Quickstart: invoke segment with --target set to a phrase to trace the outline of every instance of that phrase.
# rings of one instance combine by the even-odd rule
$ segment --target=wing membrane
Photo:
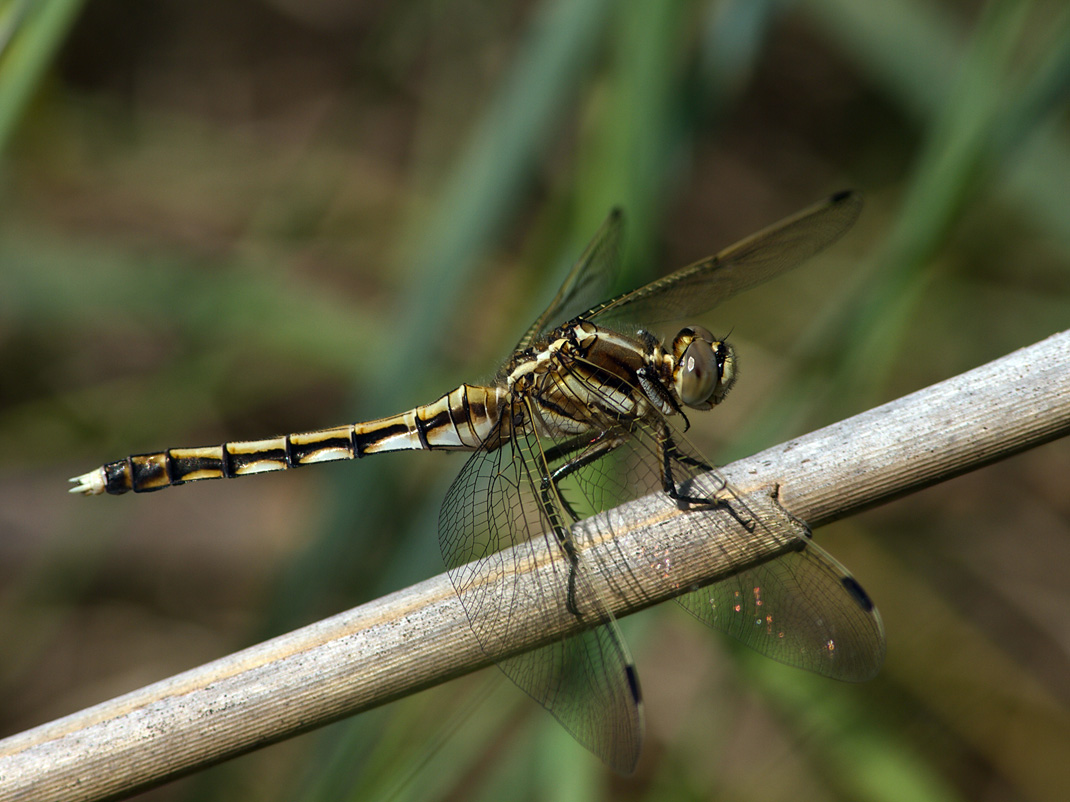
[[[619,207],[612,209],[594,237],[573,267],[550,304],[529,328],[514,350],[521,351],[528,347],[543,334],[572,319],[591,307],[595,302],[605,297],[619,269],[620,253],[624,219],[623,211]]]
[[[702,477],[702,487],[714,486],[718,501],[731,507],[731,513],[761,529],[761,536],[783,545],[780,557],[744,567],[732,575],[676,598],[679,603],[703,622],[734,637],[765,656],[796,667],[841,680],[862,681],[875,676],[884,660],[885,640],[881,617],[861,586],[845,568],[807,537],[799,536],[801,524],[794,525],[749,508],[737,492],[665,418],[659,423],[669,428],[673,444],[666,454],[655,422],[632,422],[570,454],[574,464],[584,463],[561,483],[562,496],[583,499],[591,510],[602,510],[662,489],[662,472],[665,459],[679,494],[691,497],[696,479]],[[681,550],[702,549],[715,553],[717,563],[728,563],[728,556],[754,554],[739,526],[714,531],[696,514],[696,527],[687,543],[676,544]],[[654,570],[660,580],[673,585],[676,579],[660,554],[652,552],[636,570]],[[601,459],[585,461],[584,457],[609,440],[613,445]],[[665,492],[660,493],[667,510],[677,505]],[[592,382],[590,392],[599,392]]]
[[[522,436],[494,451],[480,451],[471,457],[451,487],[442,508],[440,543],[448,572],[481,648],[515,684],[546,708],[580,742],[616,770],[627,773],[634,769],[642,739],[642,716],[636,674],[619,629],[592,590],[582,561],[574,569],[552,534],[552,517],[567,520],[567,511],[557,508],[547,511],[540,493],[542,448],[533,435]],[[515,654],[516,644],[530,638],[519,629],[531,626],[531,614],[544,614],[547,621],[558,620],[565,610],[572,591],[580,614],[599,623],[592,629],[569,635],[531,651]],[[524,570],[547,542],[553,563],[549,573]],[[487,592],[501,576],[514,583],[503,593]]]
[[[875,674],[884,657],[884,634],[879,615],[855,579],[793,526],[782,526],[756,514],[665,418],[653,411],[638,419],[613,414],[622,393],[643,394],[616,373],[599,382],[599,367],[557,351],[544,374],[558,382],[556,407],[536,394],[519,396],[500,420],[511,422],[510,436],[488,438],[496,447],[475,452],[449,489],[440,518],[440,544],[447,569],[480,646],[518,686],[546,708],[580,742],[614,768],[625,773],[634,769],[642,739],[642,710],[635,670],[614,618],[594,589],[592,543],[577,542],[576,521],[640,496],[656,493],[674,513],[679,502],[663,490],[672,486],[674,496],[691,498],[696,478],[713,476],[717,506],[782,545],[781,557],[745,567],[711,585],[687,591],[678,601],[693,615],[774,659],[832,677],[859,681]],[[768,228],[714,256],[580,314],[593,295],[604,292],[616,269],[622,219],[619,211],[612,212],[551,303],[518,343],[525,350],[547,331],[578,315],[602,324],[638,320],[657,321],[692,315],[797,265],[841,236],[857,217],[861,202],[858,195],[843,193]],[[714,527],[698,514],[687,547],[710,550],[721,565],[755,551],[738,527]],[[581,615],[593,627],[524,653],[516,650],[565,615]],[[656,572],[658,580],[673,584],[671,564],[655,549],[632,560],[627,576],[611,575],[623,590],[634,572]],[[588,431],[578,434],[574,422],[557,432],[551,422],[565,409],[592,409]],[[529,570],[537,557],[550,554],[546,570]]]
[[[729,634],[760,653],[778,661],[839,680],[859,682],[875,677],[883,661],[885,650],[883,624],[872,602],[843,566],[810,540],[799,540],[800,547],[772,561],[741,572],[726,580],[697,590],[677,599],[680,604],[704,623]]]
[[[628,321],[647,323],[687,318],[706,311],[736,294],[790,270],[833,243],[849,229],[860,213],[862,201],[859,193],[842,192],[768,227],[718,253],[635,290],[624,294],[591,309],[581,317],[603,324]]]

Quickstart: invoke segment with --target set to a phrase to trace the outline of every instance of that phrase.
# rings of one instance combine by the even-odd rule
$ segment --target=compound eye
[[[703,340],[707,343],[713,344],[716,340],[713,334],[706,328],[699,326],[690,326],[682,331],[681,334],[688,332],[696,340]]]
[[[712,344],[704,339],[694,339],[685,349],[680,359],[676,379],[677,390],[682,402],[689,407],[707,409],[711,406],[711,398],[715,393],[721,378],[716,351]]]

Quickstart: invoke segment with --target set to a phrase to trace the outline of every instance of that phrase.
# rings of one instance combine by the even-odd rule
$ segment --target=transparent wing
[[[541,497],[541,446],[534,436],[522,436],[494,451],[479,451],[471,457],[451,487],[441,510],[440,543],[447,570],[481,648],[516,684],[549,711],[581,743],[615,769],[626,774],[634,769],[642,740],[641,701],[634,667],[616,624],[592,590],[582,560],[573,565],[553,534],[554,523],[569,522],[568,513]],[[548,622],[560,619],[573,594],[576,611],[599,622],[593,629],[567,636],[532,651],[515,654],[517,643],[530,639],[531,615],[543,614]],[[544,546],[548,546],[552,561],[548,571],[536,572],[524,569]],[[504,593],[489,593],[487,589],[502,576],[512,583]]]
[[[885,637],[880,615],[863,589],[845,568],[798,530],[748,508],[738,493],[667,420],[657,417],[604,431],[599,438],[587,438],[558,462],[578,466],[559,482],[560,493],[581,517],[663,489],[666,463],[675,488],[684,497],[699,495],[694,480],[702,475],[704,487],[714,486],[716,498],[728,513],[763,530],[760,534],[784,545],[784,553],[773,560],[751,566],[717,582],[678,597],[679,603],[703,622],[734,637],[760,653],[778,661],[840,680],[863,681],[876,675],[885,657]],[[678,548],[712,550],[720,563],[731,555],[754,553],[742,539],[755,537],[731,526],[715,532],[698,513],[690,541],[676,544]],[[662,582],[676,583],[671,569],[656,550],[644,555],[636,570],[653,570]],[[667,511],[677,503],[661,491]],[[597,394],[599,388],[590,382],[588,391]],[[671,439],[671,447],[664,447],[666,433]]]
[[[440,543],[447,569],[480,646],[518,686],[546,708],[581,743],[619,772],[634,769],[642,737],[642,708],[635,670],[613,617],[593,589],[594,571],[608,576],[608,567],[593,563],[597,552],[573,522],[650,493],[660,494],[668,514],[679,505],[666,491],[666,475],[678,497],[695,497],[696,477],[714,477],[714,497],[704,497],[781,544],[785,554],[775,560],[744,568],[717,583],[688,592],[680,602],[696,616],[776,660],[840,679],[863,679],[876,673],[885,655],[881,618],[860,586],[840,565],[791,527],[775,528],[754,512],[665,419],[655,414],[641,421],[610,415],[623,392],[641,393],[614,375],[601,384],[594,364],[580,365],[559,352],[555,369],[546,374],[558,380],[558,394],[574,393],[572,406],[603,410],[584,434],[554,432],[552,404],[543,412],[537,397],[520,399],[501,419],[513,422],[512,435],[498,449],[478,451],[470,458],[448,492],[440,517]],[[690,548],[714,550],[719,563],[754,551],[736,527],[714,530],[705,515],[696,515]],[[628,575],[611,577],[624,594],[635,572],[648,571],[675,587],[672,570],[655,547],[637,558],[618,553],[613,565],[629,564]],[[579,614],[595,627],[526,652],[516,651],[565,616]],[[549,554],[549,564],[541,570],[530,570],[541,554]],[[536,421],[546,436],[534,435]]]
[[[543,334],[574,318],[597,302],[605,298],[619,270],[621,242],[624,222],[623,211],[619,208],[613,208],[590,243],[571,270],[549,306],[534,322],[521,339],[515,350],[520,351],[527,348]]]
[[[858,193],[847,191],[837,194],[794,215],[770,226],[713,256],[683,268],[665,277],[592,308],[580,316],[603,325],[626,322],[649,323],[687,318],[706,311],[738,293],[755,286],[793,268],[833,243],[849,229],[860,213],[862,200]]]
[[[700,620],[735,637],[748,646],[775,660],[835,679],[858,682],[874,678],[883,662],[886,647],[881,617],[866,593],[845,568],[811,541],[800,539],[798,550],[678,598],[678,602]]]

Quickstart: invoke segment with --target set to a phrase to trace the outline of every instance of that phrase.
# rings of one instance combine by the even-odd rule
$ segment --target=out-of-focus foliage
[[[630,222],[625,284],[634,284],[711,252],[836,189],[857,186],[869,201],[857,230],[810,266],[724,306],[704,324],[733,334],[743,365],[739,387],[717,412],[695,421],[694,439],[720,463],[976,366],[1066,327],[1070,319],[1069,119],[1070,17],[1064,3],[811,0],[444,2],[180,2],[0,3],[0,620],[3,735],[31,727],[439,572],[436,511],[458,460],[425,453],[179,489],[148,497],[85,500],[64,495],[65,477],[126,453],[297,431],[392,413],[494,372],[612,203],[626,206]],[[743,653],[672,608],[624,621],[648,697],[648,743],[635,777],[614,778],[493,670],[477,674],[147,793],[145,799],[685,799],[1058,800],[1070,796],[1070,581],[1070,449],[1062,441],[819,532],[816,537],[860,578],[885,614],[889,660],[878,680],[859,687],[830,683]]]

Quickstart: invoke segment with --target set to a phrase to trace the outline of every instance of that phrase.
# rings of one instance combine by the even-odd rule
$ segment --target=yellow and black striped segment
[[[386,418],[305,433],[297,433],[260,440],[232,442],[207,447],[174,448],[159,452],[129,456],[72,479],[70,492],[87,495],[148,492],[188,482],[284,470],[315,463],[352,459],[383,452],[410,450],[473,450],[481,446],[497,447],[503,434],[498,425],[507,392],[504,388],[465,384],[431,403]]]

